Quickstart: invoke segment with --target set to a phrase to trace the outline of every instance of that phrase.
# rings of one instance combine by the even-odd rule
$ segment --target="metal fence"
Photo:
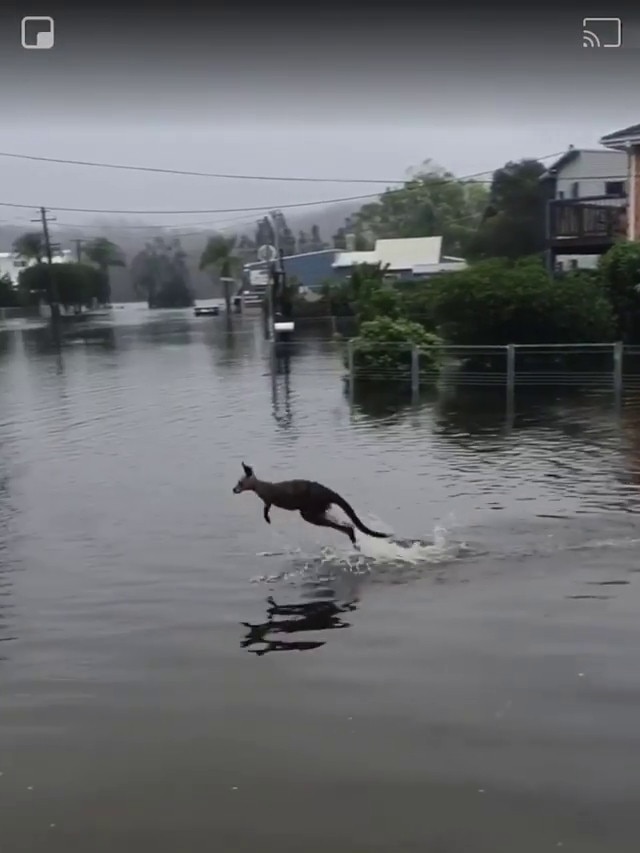
[[[445,384],[487,386],[503,386],[508,390],[521,386],[572,386],[621,392],[624,388],[640,388],[640,346],[625,346],[620,342],[604,344],[513,344],[502,346],[457,346],[443,345],[431,348],[423,348],[406,343],[367,343],[351,339],[344,344],[344,361],[349,383],[380,381],[402,381],[416,391],[423,387]]]

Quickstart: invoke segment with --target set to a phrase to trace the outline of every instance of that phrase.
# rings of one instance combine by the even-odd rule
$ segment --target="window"
[[[574,200],[575,199],[579,198],[579,182],[573,182],[571,188],[571,196]]]
[[[561,261],[557,261],[555,265],[555,271],[559,273],[563,272],[564,266],[563,262]]]
[[[607,181],[605,184],[605,194],[608,196],[623,196],[625,193],[625,181]]]
[[[579,269],[579,263],[577,259],[571,259],[570,262],[570,269],[574,271]]]
[[[564,191],[558,191],[557,195],[558,199],[564,199],[565,196]]]

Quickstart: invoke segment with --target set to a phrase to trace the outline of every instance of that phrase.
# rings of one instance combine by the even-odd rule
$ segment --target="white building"
[[[627,156],[625,152],[603,149],[578,149],[571,146],[539,179],[550,184],[549,197],[559,200],[596,200],[598,205],[620,205],[627,192]],[[556,255],[556,268],[565,271],[581,268],[587,269],[596,267],[599,259],[599,254],[557,254]]]
[[[387,239],[376,240],[373,251],[350,251],[338,253],[332,265],[335,272],[348,272],[355,266],[361,264],[379,264],[386,270],[385,277],[389,280],[398,280],[416,278],[427,278],[440,273],[464,269],[467,265],[464,259],[442,255],[442,236]]]

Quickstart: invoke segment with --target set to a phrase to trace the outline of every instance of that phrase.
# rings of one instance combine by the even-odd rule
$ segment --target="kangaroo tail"
[[[391,535],[389,534],[373,530],[369,528],[360,520],[355,511],[346,500],[336,493],[334,493],[333,502],[344,511],[356,527],[362,532],[370,536],[380,538],[387,538]]]

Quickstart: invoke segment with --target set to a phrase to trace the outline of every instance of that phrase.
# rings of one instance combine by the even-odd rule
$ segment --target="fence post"
[[[515,381],[516,351],[516,347],[513,343],[506,346],[506,359],[507,357],[506,374],[507,416],[510,423],[514,414]]]
[[[623,342],[620,341],[613,344],[613,371],[614,389],[617,405],[621,402],[622,398],[623,384],[623,366],[624,346]]]
[[[411,353],[411,391],[413,400],[419,396],[420,381],[420,352],[417,345],[413,345]]]
[[[348,387],[350,404],[353,404],[355,379],[354,348],[354,342],[351,337],[347,342],[347,354],[348,376]]]

